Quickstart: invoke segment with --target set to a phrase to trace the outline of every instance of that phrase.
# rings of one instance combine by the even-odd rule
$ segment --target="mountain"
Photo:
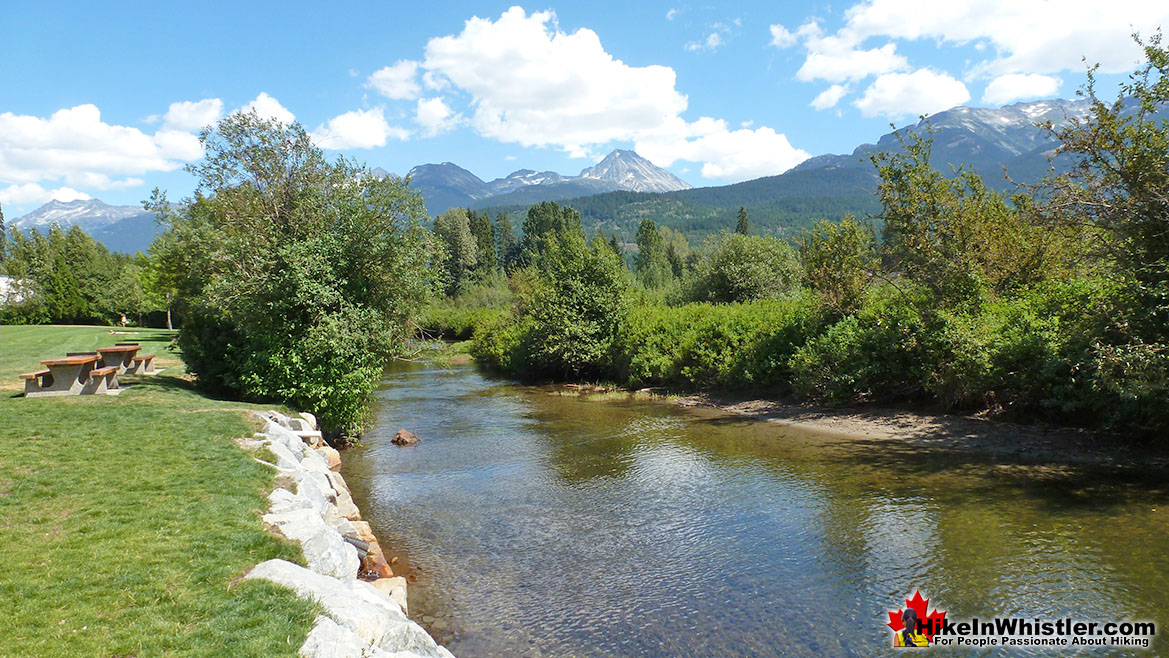
[[[53,200],[33,211],[17,219],[13,223],[22,230],[37,229],[46,229],[55,224],[65,228],[77,225],[87,231],[112,224],[120,220],[144,212],[140,206],[113,206],[96,199],[88,199],[65,202]]]
[[[1049,121],[1057,128],[1067,125],[1072,119],[1084,119],[1090,111],[1090,101],[1086,99],[1062,100],[1057,99],[1018,103],[998,108],[956,107],[936,114],[914,125],[884,135],[874,144],[861,144],[849,155],[825,155],[814,157],[795,167],[793,171],[805,171],[814,169],[873,168],[868,158],[876,151],[900,151],[902,136],[906,131],[924,135],[929,131],[933,132],[932,165],[947,172],[951,165],[965,165],[980,173],[989,185],[1004,190],[1012,185],[1003,175],[1004,167],[1015,182],[1037,182],[1049,167],[1049,160],[1058,144],[1047,132],[1036,125]]]
[[[411,186],[423,193],[429,213],[433,216],[451,207],[480,207],[537,203],[541,201],[560,200],[617,190],[662,192],[687,189],[691,186],[669,172],[656,166],[633,151],[615,150],[596,165],[586,168],[577,176],[565,176],[555,172],[520,169],[504,177],[487,182],[452,162],[419,165],[410,170]]]
[[[684,181],[667,171],[656,166],[633,151],[625,150],[615,150],[596,165],[582,170],[580,178],[612,182],[620,189],[639,192],[667,192],[688,189],[692,187]]]
[[[35,230],[46,233],[53,224],[65,229],[77,226],[113,251],[129,253],[147,249],[159,229],[152,213],[145,211],[139,206],[113,206],[96,199],[65,202],[51,201],[12,222],[15,227],[23,231]]]
[[[739,206],[746,207],[754,231],[793,237],[817,218],[838,219],[849,212],[861,217],[876,215],[880,209],[874,194],[877,182],[876,170],[869,159],[874,152],[899,152],[904,132],[932,133],[931,163],[945,173],[953,166],[966,166],[981,174],[988,185],[1005,191],[1018,183],[1037,183],[1054,166],[1058,171],[1071,164],[1066,155],[1051,161],[1058,143],[1036,123],[1051,121],[1056,128],[1087,116],[1090,107],[1087,99],[1022,102],[999,108],[956,107],[857,147],[849,154],[829,154],[813,157],[785,173],[730,185],[641,193],[622,190],[562,200],[582,213],[588,231],[601,230],[631,241],[641,219],[646,217],[680,231],[692,239],[734,227]],[[494,215],[501,211],[520,217],[534,201],[507,195],[482,199],[474,203]],[[605,173],[616,170],[624,152],[616,152],[605,159],[612,165]],[[581,174],[602,168],[605,162]],[[1003,177],[1004,167],[1011,179]]]

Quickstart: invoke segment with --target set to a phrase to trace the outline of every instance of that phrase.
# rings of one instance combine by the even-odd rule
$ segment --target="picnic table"
[[[123,373],[135,363],[133,360],[137,352],[142,348],[137,344],[120,344],[110,347],[96,348],[100,356],[103,367],[115,366],[118,370],[119,374]]]
[[[43,360],[40,364],[47,366],[45,370],[19,375],[25,382],[25,397],[74,395],[104,393],[111,389],[117,389],[117,368],[113,366],[99,367],[100,356],[96,354],[79,354],[53,359]]]

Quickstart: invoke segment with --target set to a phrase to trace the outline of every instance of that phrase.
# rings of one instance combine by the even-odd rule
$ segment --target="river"
[[[917,589],[953,619],[1011,616],[1169,622],[1169,481],[1163,471],[1054,464],[1001,463],[1001,458],[801,430],[710,410],[628,399],[597,401],[487,378],[467,364],[446,368],[408,362],[394,367],[376,396],[376,422],[361,447],[346,451],[344,473],[365,516],[409,580],[410,613],[458,656],[869,656],[891,645],[888,615]],[[388,438],[402,427],[424,438],[415,447],[396,448]],[[1154,653],[1169,653],[1164,631],[1154,643]],[[1108,649],[1107,655],[1151,655],[1146,651]],[[1036,655],[1068,655],[1071,651],[1042,649]]]

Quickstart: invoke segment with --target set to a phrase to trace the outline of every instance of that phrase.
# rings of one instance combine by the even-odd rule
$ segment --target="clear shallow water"
[[[1120,473],[1084,467],[1001,464],[986,456],[823,435],[709,411],[641,401],[591,401],[484,378],[468,365],[445,370],[423,364],[402,364],[392,371],[378,394],[377,421],[361,447],[345,453],[344,473],[367,520],[410,579],[410,613],[459,656],[867,656],[883,650],[891,642],[886,613],[919,588],[954,619],[1002,615],[1169,621],[1169,479],[1160,471]],[[388,443],[399,427],[416,431],[424,442],[406,450]],[[1169,653],[1164,631],[1152,651],[1136,655]]]

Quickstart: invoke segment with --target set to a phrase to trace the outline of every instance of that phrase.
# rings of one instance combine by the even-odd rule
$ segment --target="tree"
[[[775,238],[728,233],[724,233],[709,244],[707,255],[699,262],[689,295],[692,300],[720,303],[742,302],[758,299],[783,297],[792,293],[798,287],[800,276],[799,267],[793,249],[786,243]]]
[[[1048,232],[1017,209],[1029,203],[1020,195],[1011,204],[1003,194],[991,190],[974,171],[959,169],[949,178],[930,165],[932,138],[912,134],[899,134],[903,144],[900,151],[880,151],[871,157],[879,173],[878,194],[882,207],[885,249],[892,266],[930,293],[930,307],[953,307],[976,300],[986,291],[1002,294],[1044,279],[1053,253],[1058,253]]]
[[[806,280],[816,292],[825,305],[840,315],[848,315],[859,309],[862,304],[870,281],[880,264],[874,245],[873,230],[859,223],[852,215],[848,215],[837,224],[822,220],[816,223],[800,240],[800,254]]]
[[[534,205],[529,209],[523,225],[523,236],[520,249],[519,263],[523,266],[535,264],[547,248],[550,241],[562,239],[568,235],[577,235],[583,242],[584,238],[580,215],[575,209],[549,201]]]
[[[578,378],[583,375],[598,375],[603,372],[618,330],[624,321],[628,306],[626,269],[606,243],[598,238],[588,245],[580,234],[569,230],[561,233],[559,239],[549,240],[539,262],[537,283],[524,297],[519,306],[525,310],[521,321],[529,328],[525,338],[532,369],[553,376]]]
[[[147,205],[168,227],[169,237],[157,242],[156,256],[167,261],[162,268],[177,290],[176,306],[184,317],[178,338],[187,365],[201,388],[255,400],[276,400],[317,414],[326,429],[359,432],[366,404],[388,358],[404,353],[412,319],[432,289],[433,249],[421,224],[426,215],[421,197],[398,179],[370,177],[365,169],[344,158],[329,163],[300,124],[286,126],[251,113],[233,113],[200,134],[205,158],[186,168],[198,180],[195,195],[172,207],[157,190]]]
[[[490,219],[486,212],[480,213],[473,211],[468,211],[468,216],[471,232],[475,238],[477,249],[477,272],[483,277],[496,271],[498,264],[496,253],[495,240]]]
[[[435,219],[434,230],[444,248],[443,266],[445,271],[448,295],[454,295],[468,283],[471,274],[478,263],[478,246],[476,238],[472,232],[467,210],[460,208],[452,208],[443,212]]]
[[[610,238],[609,245],[613,252],[623,264],[625,261],[625,250],[623,244],[617,239],[617,235],[615,232]]]
[[[502,212],[497,215],[494,231],[498,256],[499,264],[505,271],[510,272],[514,267],[518,254],[512,226],[508,215]]]
[[[639,280],[648,288],[661,286],[673,278],[673,271],[668,260],[662,237],[653,221],[645,217],[640,224],[636,238],[638,252],[635,261],[635,271]]]
[[[750,233],[750,229],[747,210],[742,205],[738,212],[738,220],[735,232],[742,235],[747,235]]]
[[[1093,68],[1088,71],[1088,82],[1080,93],[1090,101],[1090,113],[1084,118],[1075,118],[1057,132],[1049,123],[1047,129],[1061,141],[1059,152],[1076,158],[1076,165],[1069,174],[1050,181],[1047,211],[1061,225],[1090,225],[1104,249],[1095,255],[1116,263],[1109,273],[1128,291],[1131,302],[1126,320],[1138,341],[1169,342],[1169,119],[1163,118],[1169,103],[1169,50],[1161,46],[1162,36],[1159,31],[1146,42],[1136,39],[1144,50],[1146,62],[1122,85],[1116,101],[1107,103],[1097,98]]]

